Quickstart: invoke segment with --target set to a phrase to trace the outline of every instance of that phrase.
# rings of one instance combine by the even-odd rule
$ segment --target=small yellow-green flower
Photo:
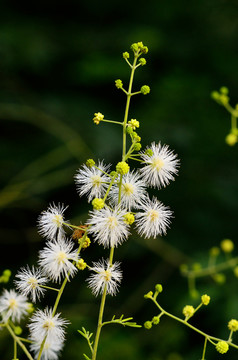
[[[140,90],[143,95],[145,95],[150,93],[150,87],[146,85],[142,86]]]
[[[216,246],[215,246],[211,248],[209,252],[210,252],[210,256],[215,257],[219,255],[220,251],[220,249]]]
[[[141,65],[142,66],[146,65],[146,59],[145,58],[141,58],[140,57],[139,62]]]
[[[22,328],[19,326],[15,326],[14,331],[15,334],[19,336],[20,335],[22,334]]]
[[[225,141],[229,146],[233,146],[237,143],[238,139],[237,135],[232,133],[230,133],[225,137]]]
[[[122,80],[118,79],[116,80],[115,81],[115,86],[119,89],[123,87],[123,85]]]
[[[205,294],[201,296],[201,300],[203,304],[204,305],[208,305],[210,301],[210,296],[209,296],[206,294]]]
[[[152,322],[151,321],[147,321],[144,323],[144,327],[147,329],[151,329],[152,327]]]
[[[79,270],[84,270],[87,266],[86,262],[81,258],[82,259],[79,259],[76,265]]]
[[[129,59],[130,56],[128,52],[124,52],[123,55],[124,60],[125,59]]]
[[[134,215],[131,213],[126,213],[124,216],[124,222],[129,225],[132,225],[134,223],[135,219]]]
[[[158,325],[160,321],[160,317],[158,316],[154,316],[152,320],[152,323],[156,325]]]
[[[233,319],[229,321],[228,325],[228,329],[234,332],[238,330],[238,320],[234,319]]]
[[[229,349],[229,344],[228,346],[227,342],[223,341],[219,341],[216,345],[216,350],[220,353],[222,354],[226,353]]]
[[[103,199],[97,198],[95,198],[92,202],[92,203],[94,210],[100,210],[104,207],[104,203],[105,204]]]
[[[119,174],[124,175],[129,172],[129,168],[130,169],[128,164],[124,161],[120,162],[119,161],[117,165],[116,166],[116,170]]]
[[[155,291],[159,293],[161,293],[163,290],[163,288],[161,284],[156,284],[155,287]]]
[[[190,305],[186,305],[183,309],[183,313],[186,318],[190,318],[192,315],[193,317],[193,315],[195,311],[194,307]]]
[[[137,128],[139,128],[139,121],[138,121],[135,119],[131,119],[128,123],[132,128],[134,130]]]
[[[95,161],[93,159],[89,159],[86,161],[86,165],[91,168],[92,167],[95,165]]]
[[[238,266],[236,266],[233,270],[234,272],[234,274],[237,278],[238,276]]]
[[[150,291],[144,295],[144,297],[145,299],[152,298],[153,294],[153,293],[154,292]]]
[[[226,253],[228,253],[232,252],[234,248],[234,244],[232,240],[228,239],[223,239],[225,240],[222,240],[220,245],[222,250]]]
[[[93,120],[96,125],[98,125],[100,122],[101,121],[104,119],[104,115],[102,113],[98,112],[99,113],[95,113],[94,116]]]
[[[90,246],[91,242],[90,238],[87,236],[86,236],[83,241],[82,248],[85,249]],[[79,239],[79,242],[83,240],[81,239],[83,238]]]

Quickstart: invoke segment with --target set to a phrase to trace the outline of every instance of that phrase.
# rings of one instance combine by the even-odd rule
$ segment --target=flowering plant
[[[177,176],[180,163],[177,156],[168,146],[153,142],[142,151],[141,138],[138,133],[139,121],[135,119],[129,119],[129,110],[131,99],[134,95],[147,95],[150,91],[149,86],[144,85],[137,91],[131,90],[136,69],[146,64],[144,56],[149,50],[141,41],[131,46],[133,56],[132,63],[128,52],[123,52],[123,57],[131,69],[129,83],[127,91],[119,78],[115,82],[115,86],[126,94],[126,103],[123,121],[108,120],[101,112],[95,113],[93,120],[96,125],[103,123],[117,124],[122,130],[122,155],[115,167],[101,160],[88,159],[76,172],[74,179],[79,196],[86,196],[91,207],[86,221],[80,225],[76,225],[65,219],[66,205],[53,203],[41,213],[38,219],[38,232],[45,240],[45,245],[38,255],[37,267],[27,265],[19,270],[14,281],[16,289],[4,290],[0,298],[0,313],[2,320],[0,326],[8,331],[14,342],[13,360],[18,360],[18,348],[20,347],[29,360],[57,360],[64,345],[66,330],[69,321],[63,318],[58,311],[58,306],[67,283],[82,270],[89,271],[87,285],[93,295],[101,297],[97,326],[94,334],[83,328],[77,332],[87,341],[89,354],[83,354],[86,360],[96,360],[102,328],[109,324],[117,324],[137,328],[141,327],[130,317],[126,318],[122,314],[118,319],[114,315],[111,320],[104,320],[104,312],[107,295],[115,296],[119,290],[122,278],[121,264],[115,260],[115,250],[129,238],[132,228],[143,238],[154,238],[165,235],[170,225],[173,212],[156,197],[149,194],[148,188],[160,189],[167,186]],[[203,355],[204,360],[207,341],[212,342],[220,353],[226,353],[230,345],[236,347],[231,340],[232,333],[238,329],[238,322],[233,318],[229,323],[230,334],[228,342],[208,335],[191,325],[188,321],[202,305],[208,305],[210,298],[206,293],[201,298],[201,303],[196,309],[189,304],[183,308],[184,321],[164,310],[157,301],[157,296],[162,290],[162,285],[156,285],[154,293],[151,291],[145,295],[146,299],[152,300],[161,313],[143,325],[147,329],[158,324],[162,315],[167,315],[205,336]],[[87,250],[93,241],[104,248],[105,257],[87,264],[82,256],[82,250]],[[47,290],[55,292],[56,296],[53,306],[47,306],[43,311],[40,307],[35,310],[32,303],[39,303]],[[27,327],[30,335],[21,338],[22,328],[18,325],[25,316],[29,316]],[[0,281],[7,283],[11,272],[5,269]],[[131,170],[131,165],[133,161],[141,165]]]

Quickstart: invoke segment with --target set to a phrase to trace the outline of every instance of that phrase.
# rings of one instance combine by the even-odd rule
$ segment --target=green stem
[[[14,341],[14,360],[17,359],[17,343],[15,338]]]
[[[45,289],[56,291],[58,292],[61,290],[51,287],[50,287],[43,285],[38,285],[42,288],[46,288]]]
[[[225,340],[212,336],[211,336],[200,330],[192,325],[186,321],[164,310],[159,304],[153,297],[149,298],[151,299],[164,315],[166,315],[171,318],[185,325],[203,336],[207,338],[207,340],[211,342],[214,346],[213,340],[216,342],[223,341]],[[238,349],[238,345],[233,344],[232,342],[228,340],[227,343],[229,345],[237,349]]]
[[[122,125],[124,124],[121,122],[110,120],[106,120],[104,119],[100,121],[104,122],[113,123],[115,124]]]
[[[203,350],[202,359],[200,360],[205,360],[205,356],[207,341],[207,337],[205,337],[204,345]]]
[[[130,102],[130,101],[132,94],[131,95],[132,86],[136,64],[138,56],[135,55],[133,64],[131,68],[131,72],[129,84],[127,95],[127,99],[125,111],[123,125],[123,145],[122,158],[123,162],[126,154],[126,137],[127,131],[126,133],[126,128],[128,117]]]
[[[231,259],[230,259],[225,262],[205,268],[197,270],[190,270],[186,272],[186,276],[189,277],[195,277],[193,278],[203,277],[209,275],[213,275],[213,274],[232,267],[236,266],[238,263],[238,257],[236,257]]]
[[[5,325],[7,329],[13,338],[15,342],[19,345],[24,352],[28,358],[30,360],[34,360],[33,358],[25,346],[20,339],[16,336],[14,332],[9,325],[9,324],[6,323]]]
[[[104,310],[106,298],[107,290],[107,285],[105,285],[101,300],[100,311],[99,310],[98,324],[96,333],[95,338],[94,345],[93,349],[92,360],[96,360],[98,345],[101,331],[102,325],[103,322],[102,322]]]

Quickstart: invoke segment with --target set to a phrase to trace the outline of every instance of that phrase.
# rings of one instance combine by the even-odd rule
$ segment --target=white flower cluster
[[[78,170],[75,176],[76,186],[80,196],[86,195],[89,202],[98,201],[99,206],[89,212],[89,217],[83,228],[87,233],[93,236],[94,241],[106,248],[114,249],[123,243],[128,237],[130,233],[130,227],[133,223],[138,234],[147,238],[165,235],[173,212],[155,197],[151,199],[147,191],[147,187],[155,187],[159,189],[168,185],[178,172],[179,162],[176,155],[165,145],[152,143],[147,149],[139,154],[143,165],[138,171],[128,171],[129,165],[122,162],[115,172],[110,173],[110,166],[99,161],[98,164],[84,165]],[[49,281],[61,284],[64,279],[70,280],[76,273],[84,261],[79,258],[79,249],[74,249],[75,243],[66,237],[64,226],[71,227],[70,223],[64,219],[64,213],[67,207],[62,204],[52,204],[38,217],[38,231],[46,240],[45,247],[39,252],[38,267],[22,267],[16,276],[15,284],[19,294],[14,290],[4,290],[0,298],[0,314],[4,323],[9,321],[18,322],[30,311],[27,296],[34,302],[41,299],[45,292]],[[57,360],[64,343],[66,320],[61,318],[59,313],[48,307],[44,310],[37,310],[30,319],[28,326],[30,333],[29,338],[31,342],[30,349],[37,359],[40,353],[43,360]],[[101,260],[88,267],[91,273],[87,280],[88,284],[94,295],[105,294],[115,295],[118,290],[122,277],[122,273],[118,262],[113,263],[111,259]]]
[[[68,227],[68,222],[64,220],[64,213],[66,206],[59,204],[57,206],[53,204],[49,206],[47,210],[42,212],[39,218],[38,223],[39,233],[45,237],[47,241],[45,246],[39,253],[38,264],[37,268],[32,265],[31,269],[28,265],[20,270],[16,275],[15,284],[19,294],[14,290],[4,290],[0,298],[0,312],[3,322],[7,323],[10,319],[13,323],[18,322],[25,316],[30,313],[31,307],[27,299],[27,295],[31,298],[32,302],[36,302],[45,292],[48,287],[46,285],[49,281],[61,283],[63,279],[73,277],[77,271],[76,263],[79,259],[78,251],[73,249],[74,243],[65,237],[65,233],[63,227],[64,223]],[[29,338],[31,342],[30,348],[35,355],[36,360],[38,358],[38,354],[42,351],[41,359],[46,360],[54,360],[58,359],[58,354],[63,347],[64,337],[64,327],[68,322],[60,318],[60,314],[54,314],[52,309],[47,308],[43,311],[38,309],[30,319],[29,328],[30,334]]]
[[[151,201],[147,192],[147,187],[155,187],[159,189],[168,185],[170,181],[174,180],[174,175],[178,174],[179,162],[176,155],[165,145],[152,143],[146,150],[140,153],[143,166],[137,171],[132,171],[125,174],[122,179],[121,190],[119,186],[120,180],[118,176],[108,193],[109,206],[99,210],[94,210],[90,212],[90,217],[87,223],[90,227],[89,233],[93,234],[96,241],[106,247],[117,246],[127,239],[129,234],[129,226],[124,222],[124,217],[127,212],[135,211],[135,226],[140,236],[148,238],[166,234],[169,225],[172,212],[155,197]],[[90,202],[94,197],[101,198],[105,195],[107,188],[111,180],[109,172],[109,167],[99,162],[98,166],[86,167],[86,165],[79,169],[75,178],[76,185],[80,196],[86,194]],[[120,197],[120,206],[117,206],[119,197]],[[99,169],[101,165],[101,172]]]
[[[145,151],[140,153],[141,159],[143,165],[140,170],[127,172],[121,177],[117,174],[114,181],[112,183],[113,173],[110,174],[110,165],[106,166],[102,161],[90,166],[84,165],[76,172],[75,180],[77,189],[80,196],[87,195],[89,203],[92,199],[107,199],[108,203],[101,208],[90,211],[87,223],[88,227],[88,233],[92,235],[95,241],[107,248],[113,248],[123,243],[128,237],[130,233],[130,226],[135,219],[135,228],[140,235],[148,238],[166,234],[168,228],[170,224],[170,219],[173,212],[155,197],[151,200],[147,192],[147,187],[156,187],[159,189],[168,185],[170,181],[174,180],[174,175],[178,174],[179,161],[174,153],[165,145],[152,143]],[[114,295],[118,289],[122,276],[118,263],[110,264],[109,260],[103,260],[96,263],[90,269],[93,273],[88,280],[89,285],[94,295],[102,294],[106,287],[107,294]],[[127,220],[128,213],[132,216],[133,220],[130,224]]]

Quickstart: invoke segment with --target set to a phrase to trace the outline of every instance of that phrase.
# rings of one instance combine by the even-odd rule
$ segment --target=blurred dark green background
[[[108,118],[121,121],[125,105],[125,95],[114,87],[114,80],[120,78],[126,86],[129,76],[129,68],[121,55],[134,42],[141,41],[148,46],[147,65],[136,72],[134,90],[147,83],[151,88],[151,95],[133,97],[129,117],[139,120],[143,146],[155,141],[169,144],[178,153],[181,160],[180,176],[168,187],[156,194],[164,203],[172,208],[176,216],[166,238],[148,241],[140,239],[135,234],[115,252],[115,259],[122,262],[124,277],[119,296],[108,299],[105,318],[109,319],[113,314],[131,316],[140,324],[158,314],[151,303],[142,298],[158,282],[163,284],[165,290],[161,296],[161,305],[180,316],[184,304],[198,304],[189,298],[186,280],[180,276],[179,264],[192,260],[206,263],[209,248],[219,244],[223,238],[232,238],[236,243],[238,190],[237,147],[230,148],[225,144],[224,139],[230,128],[229,114],[210,99],[210,93],[224,85],[229,86],[232,105],[236,103],[238,95],[237,69],[238,57],[238,2],[234,0],[166,1],[72,1],[60,3],[53,1],[42,1],[35,3],[2,0],[0,7],[0,60],[1,180],[0,202],[1,218],[0,240],[1,244],[1,270],[7,267],[12,269],[14,275],[19,267],[36,262],[38,250],[45,244],[36,231],[37,216],[52,202],[70,205],[65,217],[77,223],[85,221],[89,207],[85,199],[80,199],[76,193],[73,178],[77,168],[90,156],[114,164],[121,158],[121,133],[118,127],[107,124],[95,126],[91,120],[94,113],[100,111]],[[164,318],[159,326],[151,330],[110,327],[103,329],[98,359],[195,360],[201,358],[203,339],[180,325]],[[68,330],[70,334],[61,359],[82,359],[82,353],[87,350],[85,342],[76,332],[82,326],[91,331],[95,330],[99,299],[93,299],[84,282],[87,273],[71,282],[65,292],[59,311],[72,322]],[[211,304],[197,315],[193,323],[214,336],[227,338],[226,324],[232,318],[238,318],[238,288],[237,281],[230,270],[225,284],[219,286],[208,279],[198,282],[198,290],[212,295]],[[0,331],[0,360],[10,359],[12,355],[12,343],[7,333]],[[227,355],[219,355],[209,344],[206,359],[237,359],[238,353],[232,350]],[[103,249],[95,244],[85,255],[85,261],[97,260],[103,255]],[[54,300],[47,296],[42,306]]]

